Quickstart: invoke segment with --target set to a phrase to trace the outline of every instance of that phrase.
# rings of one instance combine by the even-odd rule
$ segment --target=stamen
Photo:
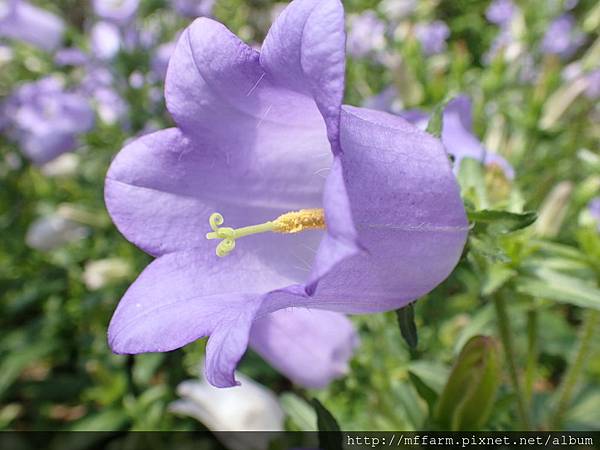
[[[268,232],[285,233],[296,233],[307,230],[314,229],[326,229],[324,213],[324,209],[304,209],[297,211],[289,212],[282,215],[273,221],[269,221],[264,223],[235,229],[228,227],[219,227],[224,223],[224,219],[222,215],[218,213],[214,213],[210,216],[209,221],[210,227],[214,231],[206,234],[206,239],[222,239],[216,249],[216,255],[220,257],[226,256],[234,250],[236,243],[236,239],[246,236]]]

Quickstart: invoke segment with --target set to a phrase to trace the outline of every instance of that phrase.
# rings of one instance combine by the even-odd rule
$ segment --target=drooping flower
[[[575,28],[575,20],[571,14],[563,14],[554,20],[548,28],[543,38],[541,45],[542,52],[548,54],[555,54],[563,58],[568,58],[574,54],[578,48],[582,45],[585,40],[585,36]]]
[[[437,20],[430,23],[424,23],[416,25],[416,36],[420,43],[424,53],[427,55],[431,55],[443,52],[446,48],[446,41],[450,35],[450,30],[444,22],[440,20]]]
[[[182,398],[170,404],[169,409],[173,413],[189,416],[199,421],[215,434],[227,447],[233,450],[262,450],[267,448],[270,438],[268,433],[217,433],[221,431],[284,431],[284,413],[275,394],[264,386],[237,372],[236,377],[242,381],[242,385],[229,389],[218,389],[212,386],[204,379],[184,381],[177,386],[177,393]]]
[[[344,315],[330,311],[291,308],[277,311],[255,321],[251,329],[249,346],[260,355],[275,368],[299,385],[311,388],[324,388],[334,379],[346,374],[348,370],[348,362],[358,344],[358,337],[350,321]]]
[[[385,48],[385,24],[372,10],[368,10],[358,15],[354,15],[349,18],[349,29],[347,39],[347,51],[352,57],[362,58],[374,52],[380,51]]]
[[[0,0],[0,37],[5,37],[26,42],[46,51],[53,51],[61,44],[65,28],[64,22],[61,18],[50,12],[35,6],[23,0]]]
[[[80,134],[90,130],[94,123],[94,114],[86,98],[74,92],[65,91],[61,80],[55,77],[48,77],[37,81],[24,84],[10,97],[6,106],[6,112],[11,121],[12,133],[19,143],[23,153],[36,164],[43,164],[63,153],[75,149]]]
[[[462,159],[469,158],[482,162],[488,166],[496,166],[500,168],[506,177],[510,179],[514,178],[514,170],[508,161],[500,155],[487,150],[473,132],[472,107],[470,99],[465,94],[456,97],[447,104],[443,114],[443,125],[441,138],[448,153],[454,157],[454,172],[458,173]],[[426,113],[418,110],[403,112],[402,116],[422,129],[426,128],[429,117]]]
[[[122,25],[131,21],[136,15],[139,5],[139,0],[93,0],[93,8],[96,15],[101,18]]]
[[[123,236],[156,258],[124,295],[109,325],[109,342],[115,353],[131,353],[171,350],[208,335],[205,371],[209,383],[222,387],[235,385],[234,368],[245,351],[254,322],[287,307],[323,309],[347,313],[369,313],[396,309],[428,292],[449,275],[460,257],[466,238],[468,226],[459,191],[441,142],[398,117],[381,112],[341,105],[344,87],[345,47],[343,7],[338,0],[294,0],[275,21],[259,53],[242,42],[223,25],[201,17],[182,33],[170,62],[166,80],[166,103],[178,127],[143,136],[123,149],[114,160],[106,177],[105,198],[109,212]],[[224,217],[213,212],[222,211],[229,225],[254,225],[236,230],[222,226]],[[228,258],[215,256],[215,238],[224,238],[216,248],[219,256],[235,250]]]
[[[516,8],[512,0],[494,0],[490,5],[486,11],[486,17],[490,22],[502,27],[506,27],[512,18]]]

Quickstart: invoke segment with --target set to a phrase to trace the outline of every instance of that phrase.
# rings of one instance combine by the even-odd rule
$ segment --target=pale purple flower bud
[[[490,22],[502,27],[506,26],[511,20],[514,14],[516,8],[512,0],[494,0],[491,4],[486,11],[486,17]]]
[[[596,198],[592,199],[588,206],[588,211],[594,221],[595,220],[597,223],[597,228],[600,233],[600,197],[594,197]]]
[[[197,17],[202,16],[211,17],[213,12],[214,5],[216,0],[171,0],[170,3],[173,9],[179,14],[185,17]]]
[[[598,99],[600,96],[600,68],[591,72],[586,75],[587,86],[584,92],[586,97],[592,100]]]
[[[102,60],[109,60],[115,57],[119,52],[121,45],[121,40],[119,28],[111,22],[101,21],[94,24],[90,32],[91,43],[93,54],[98,58]]]
[[[349,29],[347,37],[347,50],[350,55],[358,58],[362,58],[373,52],[380,51],[385,48],[385,24],[373,11],[369,10],[359,15],[354,15],[349,18]]]
[[[563,58],[567,58],[574,54],[577,49],[583,44],[585,37],[583,34],[575,29],[575,19],[569,14],[563,14],[551,23],[544,36],[541,46],[542,52],[548,54],[555,54]]]
[[[443,52],[446,48],[446,40],[450,35],[450,31],[447,25],[443,21],[437,20],[428,24],[419,24],[416,28],[416,36],[421,44],[423,51],[426,55],[431,55]]]
[[[139,4],[139,0],[94,0],[93,3],[94,12],[103,19],[111,21],[120,24],[124,24],[130,22],[137,12]]]
[[[5,37],[26,42],[39,48],[46,51],[53,51],[59,46],[62,40],[65,26],[63,20],[54,14],[43,9],[39,8],[21,0],[0,0],[0,37]]]

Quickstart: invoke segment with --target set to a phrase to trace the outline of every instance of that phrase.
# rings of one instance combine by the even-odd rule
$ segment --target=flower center
[[[232,252],[236,244],[236,239],[246,236],[268,232],[283,233],[296,233],[307,230],[322,229],[326,228],[324,213],[324,209],[301,209],[303,210],[288,212],[278,217],[274,220],[259,224],[235,229],[227,227],[219,227],[224,223],[224,219],[222,215],[218,213],[214,213],[210,216],[209,221],[210,227],[214,231],[206,234],[206,239],[222,239],[216,249],[216,255],[222,257],[227,255]]]

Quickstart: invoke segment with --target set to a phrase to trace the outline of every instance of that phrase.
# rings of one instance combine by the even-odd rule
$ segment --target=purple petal
[[[313,307],[353,313],[381,311],[398,308],[427,293],[447,277],[458,261],[467,238],[468,224],[455,178],[452,173],[448,159],[440,141],[421,131],[398,117],[385,113],[345,106],[342,110],[341,133],[344,175],[358,237],[366,251],[337,265],[319,284],[314,295],[305,303]]]
[[[157,256],[172,252],[196,248],[216,260],[215,249],[217,243],[206,239],[205,234],[210,231],[208,218],[215,211],[222,213],[226,221],[224,225],[236,228],[272,220],[285,211],[321,204],[320,191],[293,178],[302,168],[301,162],[287,166],[285,161],[278,163],[277,155],[256,160],[232,157],[210,149],[186,137],[176,128],[144,136],[123,149],[113,162],[107,176],[105,188],[106,205],[113,220],[124,236],[148,253]],[[287,274],[297,282],[303,282],[309,274],[311,262],[324,232],[310,231],[293,235],[267,234],[246,237],[238,242],[235,252],[247,250],[264,259],[265,263]],[[296,184],[285,185],[286,178],[295,180]],[[268,149],[270,144],[265,134],[264,144]],[[322,179],[317,176],[314,181],[322,184]],[[266,176],[260,178],[261,167]]]
[[[271,28],[263,44],[260,59],[261,65],[275,80],[277,84],[314,98],[326,122],[329,136],[334,152],[338,151],[339,121],[340,108],[344,92],[345,52],[344,12],[340,0],[295,0],[281,13]]]
[[[115,23],[124,24],[130,21],[136,14],[139,4],[139,0],[93,0],[93,4],[94,12],[101,18],[115,22]]]
[[[265,293],[290,283],[288,279],[272,271],[250,252],[238,252],[235,258],[217,258],[205,248],[204,251],[177,252],[162,256],[149,265],[125,294],[114,314],[109,327],[109,343],[115,353],[163,352],[172,350],[205,336],[211,335],[207,348],[205,372],[208,380],[217,387],[235,386],[234,369],[246,349],[251,325]]]
[[[255,321],[250,334],[250,346],[274,367],[296,383],[311,388],[323,388],[333,380],[345,374],[348,368],[348,362],[358,343],[358,338],[350,320],[341,314],[327,311],[311,310],[303,308],[291,308],[278,311]]]

